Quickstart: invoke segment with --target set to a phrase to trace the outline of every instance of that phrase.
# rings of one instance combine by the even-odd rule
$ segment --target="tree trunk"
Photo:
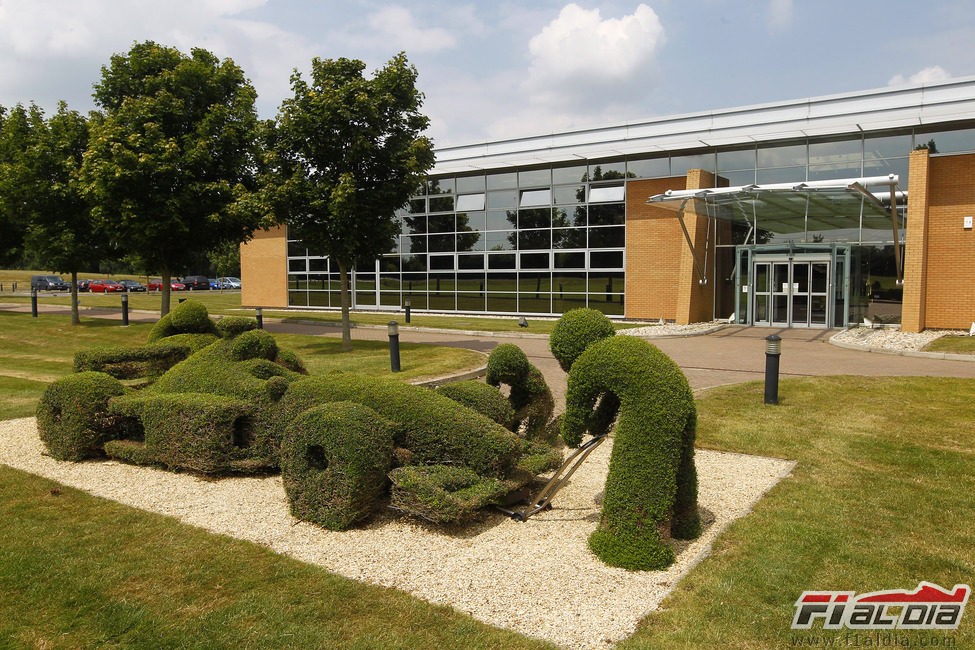
[[[77,271],[71,271],[71,325],[80,325],[80,319],[78,303],[78,275]]]
[[[340,289],[341,301],[342,323],[342,351],[352,351],[352,344],[350,330],[350,323],[349,310],[350,304],[349,291],[348,268],[344,262],[339,261],[338,263],[340,274]]]
[[[171,280],[170,271],[166,269],[161,272],[161,306],[160,317],[164,316],[170,312]]]

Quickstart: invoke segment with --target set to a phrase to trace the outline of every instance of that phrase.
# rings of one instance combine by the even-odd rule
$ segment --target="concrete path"
[[[679,364],[695,391],[727,384],[764,379],[766,336],[774,333],[782,337],[781,377],[848,374],[870,376],[939,376],[975,378],[975,361],[959,361],[876,354],[840,348],[828,344],[828,338],[839,330],[779,329],[731,326],[708,335],[648,339]],[[566,376],[550,353],[547,338],[521,338],[509,336],[474,336],[448,331],[412,331],[401,324],[400,342],[426,343],[473,349],[487,353],[500,343],[514,343],[523,349],[530,359],[545,375],[558,404],[564,404]],[[337,337],[342,336],[339,328],[307,321],[284,323],[277,319],[264,318],[267,331]],[[358,327],[352,330],[353,340],[387,340],[385,328]],[[83,317],[101,317],[121,320],[119,311],[86,308],[82,313]],[[159,317],[153,312],[130,312],[130,322],[153,322]],[[30,306],[22,304],[0,304],[0,309],[30,312]],[[70,313],[66,307],[39,305],[43,313]]]

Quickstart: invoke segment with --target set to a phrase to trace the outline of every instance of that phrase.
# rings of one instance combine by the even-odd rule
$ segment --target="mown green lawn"
[[[975,337],[969,336],[943,336],[926,345],[923,351],[961,354],[975,354]]]
[[[49,382],[72,371],[75,351],[101,346],[134,346],[144,344],[151,328],[151,324],[135,323],[123,328],[118,321],[83,317],[81,326],[70,326],[70,316],[40,313],[36,320],[28,313],[0,311],[0,420],[33,415],[36,403]],[[381,341],[355,341],[353,352],[342,352],[340,339],[314,336],[275,334],[279,345],[295,350],[305,363],[310,373],[316,374],[333,369],[341,369],[379,376],[391,376],[404,381],[424,377],[434,377],[483,365],[485,359],[482,354],[469,350],[410,343],[401,344],[401,372],[394,375],[390,371],[388,344]]]

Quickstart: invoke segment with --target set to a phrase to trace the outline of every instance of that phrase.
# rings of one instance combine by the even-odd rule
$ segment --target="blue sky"
[[[291,70],[306,70],[312,57],[362,59],[373,70],[402,49],[417,68],[436,146],[448,146],[723,108],[975,74],[975,0],[760,0],[532,1],[418,2],[267,0],[0,0],[0,106],[33,101],[50,111],[60,98],[82,112],[92,109],[91,88],[112,54],[126,51],[134,41],[150,39],[185,50],[198,45],[237,62],[257,88],[260,116],[273,118],[282,99],[288,95]]]

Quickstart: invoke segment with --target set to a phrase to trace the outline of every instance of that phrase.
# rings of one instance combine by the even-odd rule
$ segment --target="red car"
[[[100,292],[104,293],[115,292],[124,292],[125,290],[124,286],[115,282],[116,281],[102,279],[100,280],[92,280],[88,286],[88,290],[92,292]]]
[[[162,280],[158,278],[150,281],[147,286],[149,291],[161,291],[162,287]],[[171,291],[181,291],[185,290],[185,285],[175,281],[171,281],[170,284]]]

